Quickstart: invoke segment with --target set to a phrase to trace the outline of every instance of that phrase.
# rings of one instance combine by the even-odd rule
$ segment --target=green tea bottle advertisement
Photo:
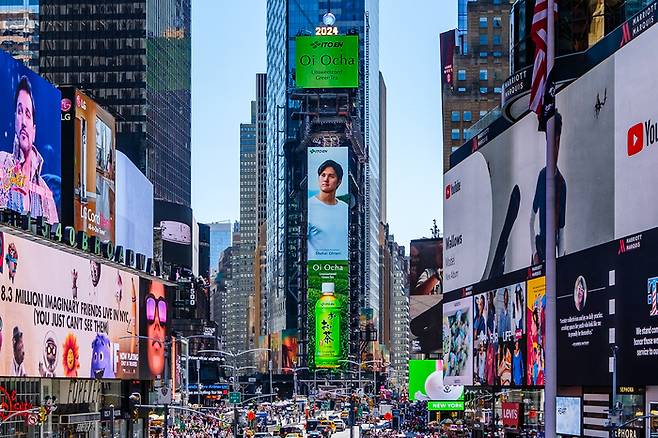
[[[322,283],[322,295],[315,305],[315,346],[316,366],[320,367],[331,366],[337,363],[340,358],[340,319],[341,307],[335,295],[335,283]]]

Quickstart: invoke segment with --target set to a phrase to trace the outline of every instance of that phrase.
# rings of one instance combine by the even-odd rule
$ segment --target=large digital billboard
[[[529,114],[474,152],[445,174],[444,225],[445,229],[444,276],[448,291],[543,262],[545,258],[545,193],[545,136],[537,130],[536,116]],[[614,239],[614,180],[610,177],[614,172],[614,63],[607,60],[559,93],[556,98],[559,115],[556,122],[557,142],[556,208],[557,214],[556,253],[559,257]]]
[[[473,381],[473,324],[472,297],[467,297],[443,304],[443,359],[444,381],[445,385],[471,385]]]
[[[473,353],[474,358],[473,379],[475,385],[504,386],[521,386],[525,385],[526,353],[524,315],[526,311],[526,282],[520,282],[486,292],[474,296],[473,333],[474,346]]]
[[[137,313],[137,297],[140,277],[94,260],[82,257],[5,232],[0,232],[0,299],[2,303],[0,314],[0,375],[7,376],[134,379],[138,377],[139,352],[136,338],[129,338],[138,332],[140,325]]]
[[[140,337],[139,342],[140,348],[140,379],[159,379],[164,378],[166,350],[170,348],[168,333],[171,326],[173,313],[169,307],[168,296],[168,287],[159,280],[144,278],[139,278]]]
[[[192,227],[194,222],[191,208],[187,206],[163,200],[157,199],[154,202],[154,226],[160,229],[162,241],[162,255],[163,263],[191,269],[193,265]]]
[[[356,88],[359,84],[359,37],[355,35],[343,36],[297,36],[295,51],[295,81],[298,88]]]
[[[411,336],[411,348],[413,353],[430,353],[439,351],[441,347],[441,335],[442,307],[441,302],[443,295],[443,239],[420,239],[411,241],[410,248],[410,269],[409,273],[410,295],[410,307],[409,311]]]
[[[153,254],[153,185],[130,160],[127,156],[120,151],[116,151],[116,244],[128,248],[152,258]]]
[[[545,381],[545,332],[546,284],[545,277],[540,277],[527,280],[527,304],[526,313],[527,335],[527,351],[526,384],[529,386],[543,386]]]
[[[76,229],[85,231],[89,236],[97,236],[102,240],[110,240],[115,243],[115,202],[116,194],[115,185],[116,167],[115,144],[115,118],[81,91],[71,87],[63,87],[62,92],[62,143],[67,158],[64,162],[65,170],[70,173],[62,176],[64,182],[70,180],[73,202],[73,224]]]
[[[443,360],[409,360],[409,399],[412,401],[418,400],[435,401],[449,401],[462,400],[463,405],[464,386],[458,385],[445,386],[443,374]]]
[[[52,85],[3,51],[0,55],[0,93],[5,102],[0,108],[0,207],[37,217],[42,216],[50,223],[60,223],[61,209],[61,182],[62,174],[60,105],[61,93]]]
[[[323,148],[311,147],[308,151],[307,254],[307,292],[309,339],[309,368],[337,368],[341,366],[340,360],[345,360],[349,347],[349,257],[348,248],[349,196],[347,180],[349,171],[348,148],[344,147]]]

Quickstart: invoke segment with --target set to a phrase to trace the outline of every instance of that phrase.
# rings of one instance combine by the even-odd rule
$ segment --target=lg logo
[[[628,156],[632,156],[640,152],[644,147],[652,145],[658,141],[658,122],[648,120],[642,123],[638,123],[629,128],[627,135],[627,152]]]

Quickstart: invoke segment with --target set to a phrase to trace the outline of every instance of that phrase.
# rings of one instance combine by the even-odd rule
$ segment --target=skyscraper
[[[39,45],[39,0],[5,0],[0,3],[0,45],[2,49],[8,52],[15,58],[21,61],[33,70],[38,72],[39,63],[38,59]]]
[[[305,245],[306,229],[306,171],[306,147],[302,142],[313,127],[313,116],[308,108],[312,101],[338,108],[340,98],[350,102],[349,122],[341,128],[351,138],[358,164],[351,170],[356,183],[350,186],[354,193],[350,216],[350,270],[351,316],[357,315],[360,307],[372,308],[376,314],[379,309],[379,291],[380,259],[379,234],[381,198],[379,128],[380,123],[378,42],[378,0],[298,0],[267,0],[267,179],[269,186],[267,204],[267,275],[268,331],[273,334],[285,329],[304,328],[306,271]],[[316,27],[323,25],[323,15],[333,13],[338,34],[359,36],[359,87],[352,93],[324,93],[320,89],[314,97],[295,90],[295,53],[296,35],[315,35]],[[333,119],[328,113],[320,116],[336,128],[345,115],[338,112]],[[304,343],[302,330],[300,344]]]
[[[62,0],[40,0],[40,34],[39,71],[54,84],[71,84],[86,90],[102,105],[113,112],[117,119],[117,148],[129,157],[153,183],[155,198],[190,206],[191,194],[191,0],[120,0],[109,2]]]
[[[230,220],[215,222],[208,224],[210,228],[210,272],[212,277],[218,270],[218,265],[222,252],[227,248],[232,245],[231,234],[232,236],[232,225]]]
[[[441,42],[441,54],[452,58],[440,60],[444,67],[442,74],[443,130],[443,148],[444,172],[449,168],[449,157],[453,150],[462,145],[472,135],[469,128],[492,110],[499,107],[503,81],[509,76],[509,20],[511,0],[478,1],[458,0],[458,29],[442,35]],[[445,65],[452,66],[446,73]]]

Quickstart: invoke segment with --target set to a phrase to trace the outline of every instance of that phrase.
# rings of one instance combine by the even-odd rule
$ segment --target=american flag
[[[530,109],[541,117],[542,111],[542,107],[546,84],[547,70],[548,12],[548,0],[536,0],[531,31],[531,36],[532,40],[535,45],[535,52],[530,101]],[[554,0],[554,11],[557,12],[557,0]]]

